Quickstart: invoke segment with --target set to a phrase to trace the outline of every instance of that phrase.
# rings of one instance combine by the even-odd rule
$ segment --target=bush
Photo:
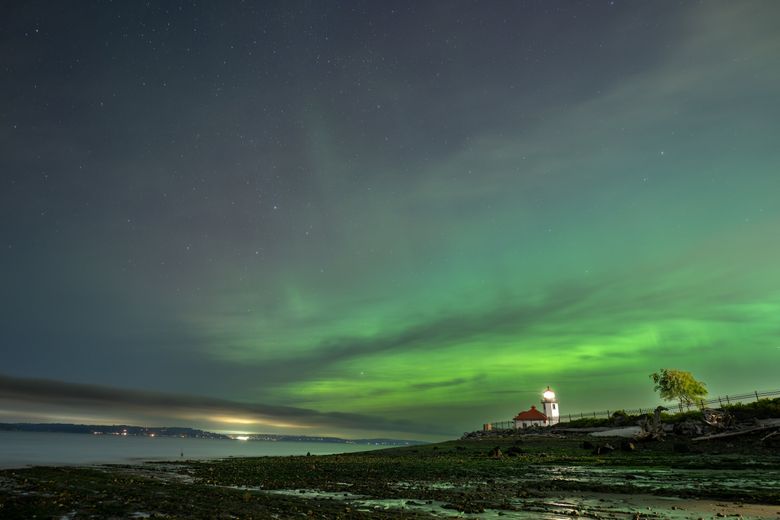
[[[740,403],[724,406],[723,410],[728,412],[738,421],[749,421],[755,419],[780,418],[780,398],[762,399],[758,401],[747,403]],[[606,427],[611,426],[616,427],[636,425],[640,420],[646,417],[653,421],[653,413],[638,415],[629,415],[623,410],[618,410],[608,418],[602,418],[588,417],[576,419],[569,422],[561,422],[560,427],[575,428]],[[702,421],[702,412],[698,409],[677,413],[661,413],[661,423],[676,424],[688,421]]]
[[[685,422],[691,420],[696,421],[700,421],[702,418],[702,412],[698,409],[696,410],[689,411],[678,413],[661,413],[661,419],[662,423],[675,424]]]
[[[601,418],[587,417],[573,420],[569,422],[562,422],[560,423],[562,427],[582,428],[597,427],[610,426],[611,419],[605,418]]]
[[[628,424],[630,419],[628,414],[623,410],[618,410],[613,413],[610,419],[612,424],[616,426],[622,426]]]
[[[738,421],[744,421],[756,419],[780,418],[780,397],[773,399],[761,399],[757,401],[749,403],[738,403],[731,405],[724,406],[723,409],[728,412]]]

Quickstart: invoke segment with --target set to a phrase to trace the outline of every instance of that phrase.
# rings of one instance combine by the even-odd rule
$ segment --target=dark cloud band
[[[321,428],[378,431],[445,433],[442,429],[401,420],[391,420],[379,417],[358,414],[334,412],[320,412],[304,408],[248,403],[190,395],[142,391],[95,385],[80,384],[43,379],[19,378],[0,375],[0,400],[13,405],[22,406],[30,404],[72,408],[87,412],[100,412],[111,411],[115,413],[167,416],[238,416],[246,420],[269,424],[280,423],[290,423],[301,426],[313,426]]]

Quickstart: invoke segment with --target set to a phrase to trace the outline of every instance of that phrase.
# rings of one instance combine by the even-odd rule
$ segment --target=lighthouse
[[[541,403],[543,406],[543,410],[548,419],[548,425],[552,426],[559,423],[559,415],[560,417],[558,401],[554,392],[548,386],[546,391],[543,393],[543,397]]]

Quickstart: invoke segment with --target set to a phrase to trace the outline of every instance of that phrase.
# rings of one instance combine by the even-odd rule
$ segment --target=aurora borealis
[[[562,413],[656,404],[648,374],[665,366],[692,371],[714,395],[780,388],[780,4],[776,2],[615,2],[151,2],[11,2],[0,7],[0,153],[0,315],[0,421],[93,420],[192,426],[220,430],[445,438],[534,405],[547,384],[558,392]]]

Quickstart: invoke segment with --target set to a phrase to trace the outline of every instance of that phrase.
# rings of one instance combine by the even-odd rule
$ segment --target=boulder
[[[512,446],[506,450],[506,455],[512,457],[517,456],[524,453],[524,450],[516,446]]]
[[[597,447],[593,452],[594,455],[604,455],[612,453],[615,449],[613,446],[607,443],[605,445]]]
[[[678,435],[689,436],[699,436],[703,435],[704,431],[704,427],[701,422],[689,420],[675,424],[673,428],[673,432]]]

